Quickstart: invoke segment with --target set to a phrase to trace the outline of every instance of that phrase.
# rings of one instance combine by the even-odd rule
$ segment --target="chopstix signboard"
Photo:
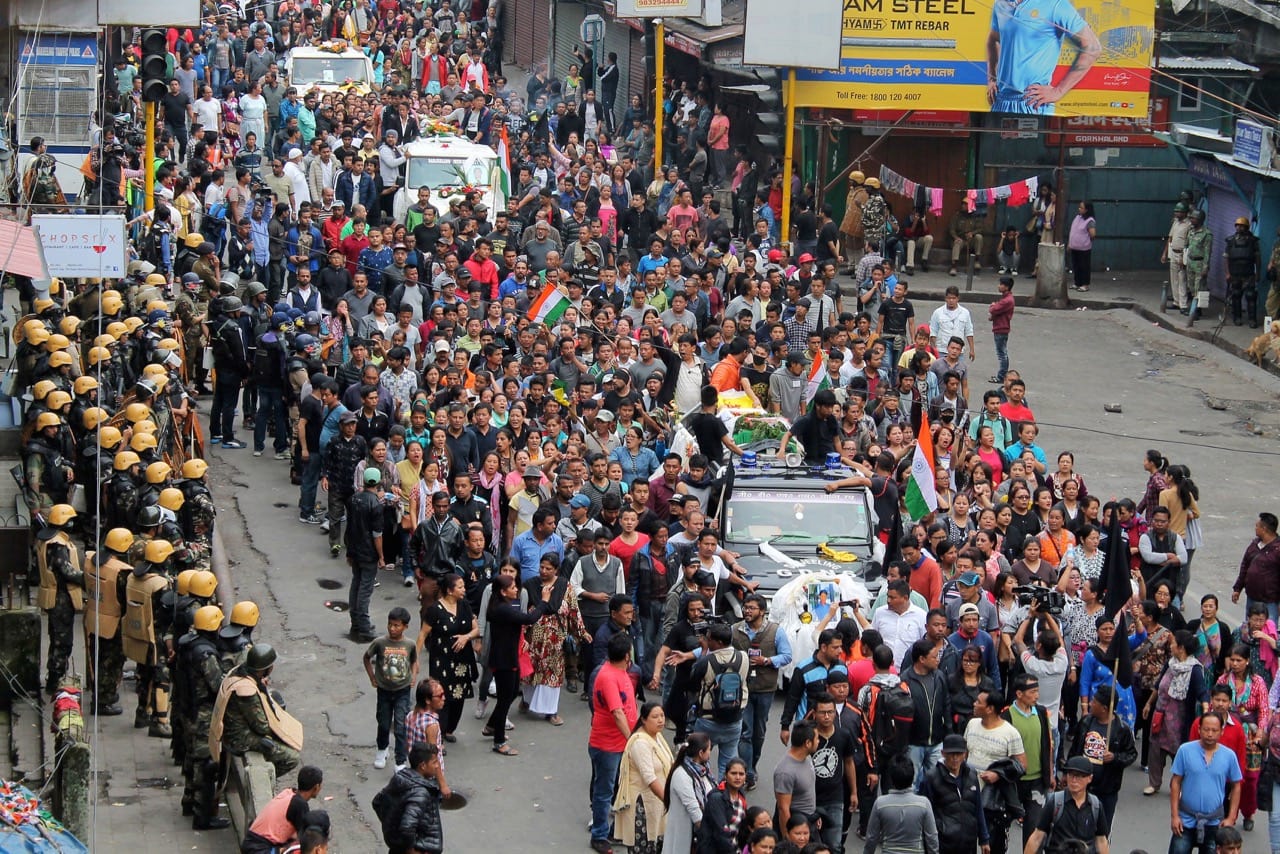
[[[64,277],[89,277],[120,278],[125,275],[127,260],[127,243],[125,235],[125,220],[124,216],[111,214],[99,215],[86,214],[82,215],[33,215],[31,225],[38,228],[49,275]]]
[[[1134,0],[929,0],[844,0],[841,65],[837,71],[797,68],[795,106],[832,108],[952,110],[1032,115],[1145,117],[1148,112],[1154,5]]]
[[[1073,147],[1165,147],[1166,143],[1154,136],[1153,131],[1167,130],[1170,122],[1168,98],[1151,98],[1149,115],[1141,118],[1115,117],[1084,117],[1054,118],[1049,121],[1050,132],[1046,135],[1045,144],[1050,147],[1062,144]]]

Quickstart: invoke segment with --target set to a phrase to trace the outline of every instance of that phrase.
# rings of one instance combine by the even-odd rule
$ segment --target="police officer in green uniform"
[[[60,437],[62,418],[53,412],[46,412],[39,415],[35,424],[35,432],[28,441],[23,451],[24,473],[26,484],[26,497],[32,512],[46,518],[53,506],[67,501],[70,486],[74,476],[72,462],[64,457]]]
[[[211,540],[216,517],[216,509],[206,479],[208,465],[203,459],[191,458],[184,462],[181,469],[182,479],[177,485],[185,499],[181,509],[178,514],[184,537],[189,544],[200,544],[206,553],[211,550]]]
[[[223,828],[229,825],[229,819],[217,816],[218,804],[216,794],[217,772],[210,757],[209,729],[223,676],[217,644],[217,634],[223,620],[223,613],[217,606],[207,605],[197,610],[194,616],[193,631],[182,638],[179,646],[178,667],[183,673],[182,691],[178,698],[177,708],[182,721],[185,746],[183,813],[193,815],[193,827],[198,830]]]
[[[164,594],[169,590],[168,562],[173,550],[168,542],[156,539],[147,543],[142,560],[135,565],[126,585],[125,617],[122,630],[124,654],[138,665],[136,680],[138,703],[134,724],[136,728],[149,727],[148,736],[167,738],[172,735],[169,719],[170,674],[168,665],[170,649],[164,640],[164,630],[170,622],[162,605]]]
[[[251,751],[260,753],[274,765],[277,780],[296,768],[300,761],[301,727],[269,692],[267,682],[277,657],[275,650],[268,644],[259,643],[249,650],[244,664],[232,670],[224,680],[219,697],[220,710],[216,709],[209,739],[219,738],[218,754],[224,749],[232,754],[241,755]]]
[[[1205,215],[1203,210],[1196,209],[1190,213],[1191,227],[1187,236],[1187,247],[1184,254],[1187,270],[1187,285],[1193,298],[1202,290],[1207,290],[1207,278],[1212,248],[1213,235],[1211,231],[1205,227]],[[1200,310],[1206,308],[1200,305]]]
[[[118,700],[124,660],[120,629],[127,581],[132,569],[124,560],[134,539],[132,534],[127,528],[114,528],[107,532],[101,551],[86,555],[84,573],[87,604],[83,615],[87,663],[87,687],[93,694],[93,707],[96,715],[113,716],[123,714]]]
[[[1228,291],[1234,326],[1242,325],[1242,303],[1251,328],[1257,328],[1259,324],[1257,284],[1258,272],[1261,266],[1259,240],[1250,230],[1249,218],[1241,216],[1235,220],[1235,232],[1226,239],[1223,254],[1226,260]]]
[[[141,458],[132,450],[121,450],[114,458],[112,462],[114,473],[103,486],[103,523],[111,528],[118,527],[135,528],[139,509],[139,498],[138,489],[141,476]]]
[[[36,553],[40,582],[37,604],[47,615],[49,644],[47,667],[46,689],[50,695],[55,694],[68,666],[74,643],[73,637],[75,613],[83,610],[84,595],[84,575],[78,550],[71,540],[68,530],[77,513],[70,505],[60,503],[53,506],[45,517],[46,525],[37,535]]]

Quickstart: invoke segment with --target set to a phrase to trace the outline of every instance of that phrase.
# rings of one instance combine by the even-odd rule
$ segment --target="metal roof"
[[[1255,73],[1259,71],[1259,67],[1245,63],[1232,57],[1178,57],[1160,56],[1156,67],[1167,70],[1208,71],[1243,73]]]

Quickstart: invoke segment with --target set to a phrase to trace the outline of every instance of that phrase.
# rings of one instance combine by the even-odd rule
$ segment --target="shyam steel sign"
[[[1146,116],[1148,112],[1151,51],[1154,37],[1153,4],[1134,0],[961,0],[844,0],[840,69],[832,71],[801,69],[797,71],[796,106],[836,108],[952,110],[1050,116]]]

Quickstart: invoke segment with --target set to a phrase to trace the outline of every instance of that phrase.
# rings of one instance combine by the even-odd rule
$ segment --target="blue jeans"
[[[224,380],[219,372],[215,384],[210,416],[210,427],[212,434],[219,437],[224,441],[231,441],[235,439],[234,430],[234,423],[236,408],[240,393],[240,379],[233,374],[229,380]]]
[[[301,463],[301,479],[299,503],[300,514],[311,515],[315,513],[317,490],[321,479],[322,467],[321,453],[313,448],[307,461]]]
[[[816,814],[821,820],[822,827],[818,832],[822,843],[833,852],[843,851],[843,839],[844,835],[843,822],[845,804],[837,802],[835,803],[817,804]]]
[[[406,729],[406,718],[410,710],[411,704],[410,695],[411,685],[400,689],[377,688],[377,709],[376,713],[377,729],[376,743],[379,750],[385,749],[389,746],[391,735],[394,732],[395,746],[395,763],[399,765],[407,762],[408,749]]]
[[[1189,854],[1193,851],[1198,851],[1202,854],[1216,854],[1216,832],[1217,824],[1203,828],[1203,841],[1197,841],[1201,829],[1185,828],[1181,835],[1172,835],[1170,841],[1168,850],[1169,854]]]
[[[742,720],[728,723],[723,723],[704,717],[699,717],[692,728],[693,732],[706,733],[710,738],[713,747],[717,748],[718,757],[717,764],[718,771],[716,779],[723,779],[729,761],[738,757],[738,746],[742,730]]]
[[[400,540],[400,564],[402,575],[405,579],[410,579],[414,578],[414,571],[413,560],[409,546],[411,539],[411,533],[401,528],[400,528],[397,534]]]
[[[994,343],[996,356],[998,364],[997,379],[1002,382],[1009,367],[1009,363],[1007,346],[1009,337],[1007,333],[1005,334],[994,334]]]
[[[259,386],[257,390],[258,402],[254,428],[254,450],[262,451],[265,446],[268,418],[274,418],[275,426],[274,449],[278,453],[288,450],[288,423],[283,400],[283,390],[279,388],[271,388]]]
[[[909,747],[909,755],[916,772],[914,784],[917,789],[923,780],[924,775],[942,760],[941,743],[931,746],[917,746],[913,745]]]
[[[592,813],[591,840],[608,840],[610,833],[610,814],[616,780],[623,754],[589,746],[588,751],[592,768],[592,778],[590,795]]]
[[[738,756],[744,760],[748,767],[748,776],[753,780],[757,778],[757,767],[763,748],[768,718],[774,699],[774,692],[749,692],[743,716],[741,734],[738,747]]]

